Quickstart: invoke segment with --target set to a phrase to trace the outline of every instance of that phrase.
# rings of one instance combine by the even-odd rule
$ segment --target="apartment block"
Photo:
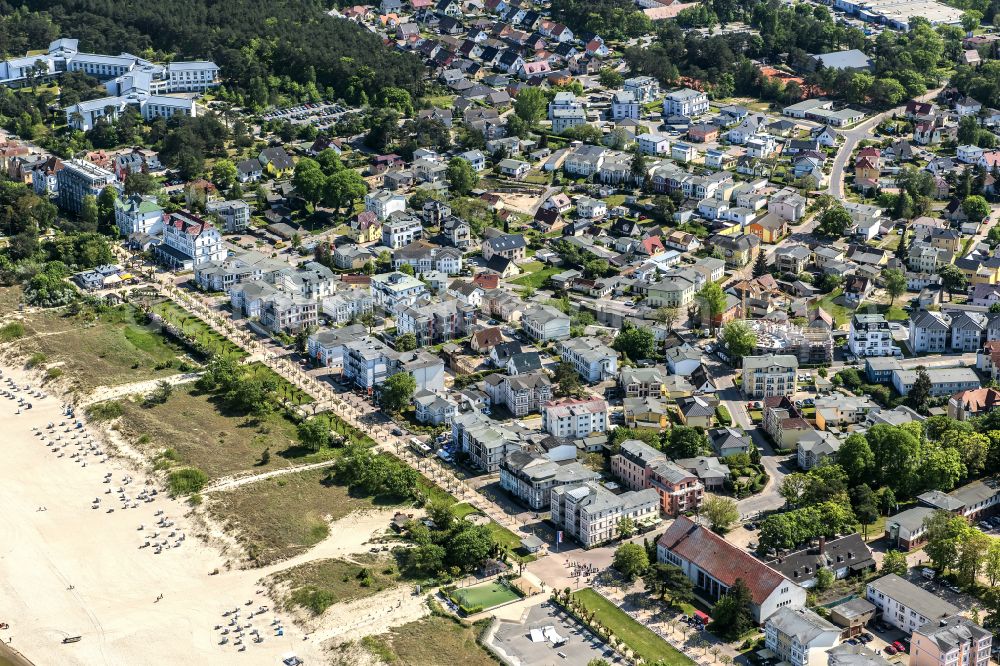
[[[542,427],[553,436],[574,439],[580,439],[595,434],[605,433],[607,429],[608,406],[605,400],[595,397],[587,399],[565,399],[546,402],[542,409]]]
[[[769,355],[744,357],[743,362],[742,387],[747,398],[756,399],[792,395],[797,391],[797,378],[798,360],[794,355]]]
[[[573,538],[586,548],[593,547],[617,538],[618,524],[627,517],[636,523],[655,522],[658,518],[656,493],[651,489],[630,491],[617,495],[595,482],[585,482],[577,485],[554,487],[550,493],[550,503],[551,519],[560,531]]]

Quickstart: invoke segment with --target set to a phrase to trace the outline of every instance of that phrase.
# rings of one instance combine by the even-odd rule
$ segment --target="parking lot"
[[[535,666],[547,666],[561,664],[586,664],[593,659],[603,659],[610,663],[623,663],[622,658],[598,638],[550,603],[546,602],[530,609],[525,621],[518,623],[502,620],[489,644],[518,662]],[[531,629],[540,629],[550,626],[567,641],[555,647],[550,641],[536,642],[531,641],[530,633]]]
[[[287,120],[294,124],[302,124],[309,123],[319,126],[327,126],[334,123],[345,113],[350,112],[348,108],[334,102],[319,102],[302,104],[287,108],[274,110],[264,113],[261,117],[261,121],[280,120]]]

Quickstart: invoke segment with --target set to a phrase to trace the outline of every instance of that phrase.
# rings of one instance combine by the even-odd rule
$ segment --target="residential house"
[[[572,537],[587,548],[599,545],[618,537],[618,524],[626,518],[637,524],[643,525],[657,521],[656,493],[649,489],[628,492],[617,495],[594,482],[585,482],[577,485],[556,487],[551,490],[550,508],[552,521],[559,530]]]
[[[910,641],[910,666],[946,666],[950,664],[960,664],[971,666],[989,666],[992,649],[993,634],[974,621],[960,615],[955,615],[950,617],[933,619],[922,626],[914,629]]]
[[[688,88],[684,88],[667,94],[663,102],[663,117],[676,116],[694,117],[707,113],[709,109],[709,100],[705,93]]]
[[[570,338],[570,319],[568,315],[548,305],[534,305],[524,310],[521,319],[521,325],[524,331],[533,339],[540,342]]]
[[[616,352],[595,337],[579,337],[562,341],[558,347],[560,353],[563,360],[572,364],[585,382],[592,384],[617,376],[618,370],[618,356]]]
[[[755,399],[771,397],[793,395],[797,390],[797,378],[798,360],[795,356],[770,354],[763,356],[752,356],[744,357],[743,362],[742,389],[747,397]]]

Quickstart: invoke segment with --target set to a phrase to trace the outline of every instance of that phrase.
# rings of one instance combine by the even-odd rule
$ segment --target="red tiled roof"
[[[981,389],[969,390],[957,393],[951,397],[952,399],[960,402],[965,410],[974,413],[979,413],[985,411],[989,411],[1000,405],[1000,392],[992,388],[979,388]]]
[[[732,586],[737,579],[742,579],[750,591],[753,603],[760,605],[778,586],[790,582],[783,575],[742,550],[732,545],[706,528],[696,524],[681,514],[658,540],[658,545],[693,563],[728,587]]]
[[[212,228],[212,225],[198,217],[186,212],[176,212],[168,215],[167,220],[168,225],[177,229],[188,235],[195,236],[199,236],[204,230]]]

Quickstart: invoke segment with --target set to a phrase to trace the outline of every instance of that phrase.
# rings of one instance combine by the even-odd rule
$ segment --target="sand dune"
[[[155,502],[124,510],[114,494],[104,494],[109,487],[117,488],[123,476],[129,473],[137,480],[125,489],[133,498],[146,477],[139,471],[127,469],[121,459],[98,463],[92,453],[84,458],[86,468],[69,457],[77,448],[69,444],[60,458],[42,443],[31,428],[66,420],[60,411],[60,399],[51,396],[44,400],[30,398],[34,408],[17,414],[17,402],[0,396],[0,507],[0,621],[11,624],[0,636],[36,664],[129,665],[177,663],[200,664],[278,664],[282,656],[292,651],[312,664],[321,662],[321,649],[287,621],[284,637],[276,637],[270,627],[274,612],[241,623],[252,622],[266,640],[260,644],[248,643],[246,652],[238,653],[232,643],[220,647],[215,624],[226,624],[220,614],[251,599],[254,607],[272,602],[256,594],[259,571],[224,571],[222,556],[193,537],[158,555],[150,548],[139,548],[157,520],[153,512],[161,510],[176,524],[169,529],[193,535],[194,527],[184,516],[187,507],[160,494]],[[9,375],[20,385],[31,382],[22,370],[3,367],[2,389]],[[81,635],[80,642],[63,645],[63,637]],[[107,471],[113,474],[114,484],[101,483]],[[90,508],[95,496],[102,499],[100,510]],[[215,568],[223,569],[219,575],[208,575]],[[139,523],[150,529],[138,532]],[[66,442],[71,433],[60,433]]]

